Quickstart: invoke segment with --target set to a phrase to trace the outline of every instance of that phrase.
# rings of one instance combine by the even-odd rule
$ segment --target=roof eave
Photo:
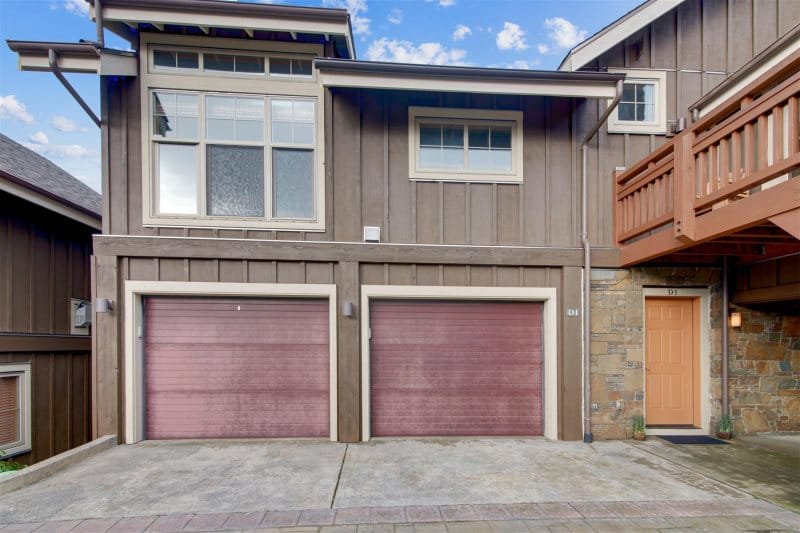
[[[49,60],[50,49],[56,53],[59,70],[70,73],[87,73],[103,75],[128,76],[137,76],[138,66],[135,53],[101,48],[97,48],[93,43],[74,43],[23,41],[7,40],[10,49],[18,54],[18,68],[23,71],[52,71]]]

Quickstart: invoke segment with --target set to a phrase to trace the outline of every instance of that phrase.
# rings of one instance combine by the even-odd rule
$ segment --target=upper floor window
[[[268,72],[270,77],[283,78],[313,78],[313,60],[309,57],[300,57],[276,55],[268,53],[253,52],[241,53],[230,53],[208,50],[195,51],[185,48],[164,48],[152,48],[152,71],[157,72],[169,72],[189,74],[229,75],[233,74],[246,75],[264,75]]]
[[[223,221],[228,225],[249,221],[317,222],[318,184],[316,137],[316,99],[308,98],[156,90],[151,92],[152,126],[151,136],[154,180],[152,191],[154,198],[152,209],[154,217],[187,217],[206,220],[210,226]]]
[[[627,71],[613,70],[613,72],[621,72],[627,74],[623,87],[623,94],[617,107],[609,118],[608,132],[616,133],[667,134],[666,117],[666,76],[665,72],[631,70]]]
[[[522,126],[522,113],[518,111],[409,107],[409,162],[412,179],[435,180],[516,182],[522,181]]]

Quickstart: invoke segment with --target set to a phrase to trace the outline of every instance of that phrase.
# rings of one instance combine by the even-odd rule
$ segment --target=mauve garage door
[[[329,437],[329,335],[328,304],[327,300],[164,297],[148,297],[145,301],[145,334],[144,359],[146,416],[145,439],[158,439],[262,437]]]
[[[370,384],[371,435],[376,436],[542,436],[542,304],[533,302],[376,300],[370,304]]]

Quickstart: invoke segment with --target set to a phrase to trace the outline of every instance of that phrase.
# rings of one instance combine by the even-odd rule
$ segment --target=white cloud
[[[52,118],[51,123],[54,128],[59,131],[64,132],[74,132],[79,131],[84,132],[88,130],[83,127],[79,127],[74,121],[64,116],[57,115]]]
[[[550,48],[547,44],[543,43],[539,43],[538,45],[537,43],[537,51],[541,54],[546,54],[550,52]]]
[[[430,42],[417,45],[407,41],[395,40],[390,40],[386,38],[382,38],[372,43],[366,53],[368,60],[437,65],[464,65],[465,50],[456,49],[448,49],[438,42]]]
[[[587,31],[579,28],[569,21],[561,17],[553,17],[545,20],[544,27],[549,30],[548,36],[555,45],[561,48],[570,48],[582,41],[587,37]]]
[[[471,28],[463,24],[459,24],[456,28],[452,35],[452,39],[455,41],[463,40],[466,36],[471,34],[472,32]]]
[[[89,4],[84,0],[64,0],[64,8],[69,12],[77,15],[82,16],[88,15],[89,11]]]
[[[357,35],[365,35],[370,33],[370,25],[371,19],[363,16],[368,10],[367,0],[323,0],[323,6],[328,7],[347,9],[351,17],[351,22],[353,33]]]
[[[389,22],[393,24],[401,24],[403,20],[403,12],[399,9],[393,9],[387,17]]]
[[[80,145],[74,144],[68,145],[46,144],[35,143],[23,143],[24,146],[42,155],[53,156],[57,158],[78,159],[83,159],[91,156],[91,152],[86,148]]]
[[[49,144],[49,140],[46,134],[41,131],[39,131],[30,136],[30,141],[38,144],[45,145]]]
[[[450,7],[456,4],[456,0],[439,0],[439,5],[443,7]]]
[[[511,22],[504,22],[503,29],[496,35],[496,45],[502,50],[511,50],[509,49],[522,50],[529,48],[525,40],[525,32],[521,29],[519,25]]]
[[[15,119],[27,124],[30,124],[34,122],[33,116],[27,112],[25,104],[17,100],[15,95],[1,96],[0,94],[0,119],[6,118]]]
[[[520,60],[516,60],[506,66],[508,68],[512,69],[529,70],[539,63],[534,61]]]

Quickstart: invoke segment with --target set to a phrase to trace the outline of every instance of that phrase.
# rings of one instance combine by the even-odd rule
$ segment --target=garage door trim
[[[124,385],[125,397],[125,443],[131,444],[141,441],[144,433],[143,375],[143,343],[140,335],[143,317],[142,298],[148,296],[195,296],[199,297],[216,296],[272,298],[273,297],[328,298],[330,357],[329,373],[330,415],[330,439],[335,442],[338,438],[337,421],[337,352],[336,317],[336,286],[332,284],[288,284],[143,281],[125,281],[125,381]]]
[[[370,383],[370,328],[369,305],[371,299],[404,299],[485,300],[532,301],[543,302],[543,337],[544,391],[544,437],[554,440],[558,439],[557,331],[557,290],[552,288],[478,287],[458,287],[361,285],[361,305],[362,401],[362,440],[367,441],[371,438]]]

